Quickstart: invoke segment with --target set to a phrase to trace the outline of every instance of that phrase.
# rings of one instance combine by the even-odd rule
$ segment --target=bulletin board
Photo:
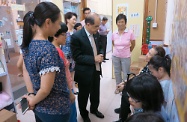
[[[1,14],[0,19],[0,34],[2,38],[4,38],[8,45],[8,48],[14,48],[14,43],[16,42],[14,42],[16,39],[14,24],[12,16],[12,11],[10,7],[8,6],[0,6],[0,16]]]
[[[187,122],[187,64],[186,47],[187,43],[186,39],[187,31],[187,16],[186,16],[182,14],[187,12],[186,6],[187,0],[173,0],[174,6],[174,11],[172,12],[173,20],[171,20],[172,25],[171,32],[169,36],[171,37],[171,53],[172,57],[171,74],[175,96],[175,101],[177,105],[178,114],[180,119],[179,121],[182,122]]]
[[[150,40],[153,41],[162,41],[164,40],[165,32],[165,26],[166,16],[167,0],[149,0],[148,5],[148,16],[152,16],[153,18],[153,20],[151,22]],[[157,28],[153,28],[152,26],[152,22],[153,23],[155,19],[156,19],[156,24],[157,22],[158,24]],[[157,7],[156,11],[157,10],[156,18],[155,17],[155,9],[156,1],[158,1]]]

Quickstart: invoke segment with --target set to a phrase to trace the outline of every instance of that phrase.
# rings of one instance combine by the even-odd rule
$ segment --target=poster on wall
[[[136,38],[139,37],[140,33],[140,25],[138,24],[133,24],[131,25],[130,25],[129,29],[132,30],[133,30],[133,32]]]
[[[186,24],[187,20],[186,16],[181,16],[181,10],[185,10],[182,12],[186,13],[187,11],[186,6],[184,6],[178,7],[181,5],[186,2],[186,0],[182,0],[178,1],[179,0],[174,0],[173,3],[177,3],[172,7],[174,7],[173,12],[170,16],[173,16],[173,19],[171,19],[172,26],[171,30],[172,29],[169,36],[171,37],[171,52],[172,58],[171,75],[173,83],[174,90],[175,96],[175,101],[177,105],[178,114],[180,119],[180,122],[187,122],[187,64],[186,47],[187,43],[186,38],[187,32],[187,28]],[[168,4],[171,5],[173,4]]]
[[[127,16],[128,18],[128,4],[118,4],[116,8],[117,8],[116,12],[118,16],[118,14],[123,14]]]

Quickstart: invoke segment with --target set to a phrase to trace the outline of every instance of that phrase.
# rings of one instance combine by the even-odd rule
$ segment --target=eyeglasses
[[[130,102],[134,102],[137,103],[141,101],[139,100],[137,100],[133,98],[128,94],[130,93],[127,93],[128,97],[130,97],[132,101]]]
[[[66,33],[62,33],[59,35],[66,36],[68,35]]]

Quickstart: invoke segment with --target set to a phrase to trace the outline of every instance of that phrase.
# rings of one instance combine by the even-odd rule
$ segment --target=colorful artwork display
[[[119,4],[118,3],[117,7],[116,11],[117,9],[117,14],[115,15],[122,14],[123,14],[127,16],[128,18],[128,4]]]
[[[179,119],[180,117],[180,122],[187,122],[187,53],[186,55],[187,39],[187,16],[185,16],[182,14],[187,12],[187,7],[183,6],[187,4],[187,0],[173,0],[175,1],[174,12],[173,16],[174,15],[172,27],[172,31],[171,36],[172,36],[171,41],[171,53],[173,58],[172,59],[172,78],[174,89],[176,100],[177,107],[178,111]]]

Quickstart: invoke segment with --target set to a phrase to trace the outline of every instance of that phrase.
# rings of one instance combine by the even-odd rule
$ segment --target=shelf
[[[4,73],[0,73],[0,77],[6,76],[7,74],[5,71]]]
[[[13,103],[13,98],[12,100],[11,96],[9,96],[6,92],[2,92],[1,94],[0,92],[0,99],[1,97],[0,106],[0,110],[9,105]]]
[[[24,25],[23,21],[19,21],[18,20],[17,25],[22,26]]]

